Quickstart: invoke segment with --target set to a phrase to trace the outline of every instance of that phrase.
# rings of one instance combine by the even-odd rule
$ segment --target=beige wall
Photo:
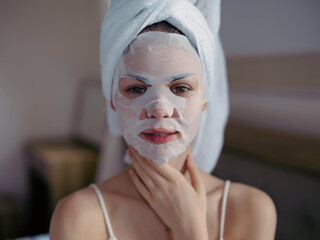
[[[320,0],[279,0],[222,0],[221,29],[221,36],[227,55],[250,55],[294,53],[305,53],[320,52],[320,30],[319,26],[320,18]]]
[[[0,3],[0,142],[0,193],[12,193],[22,200],[26,189],[26,159],[24,153],[24,148],[27,141],[37,138],[68,137],[71,132],[71,119],[77,84],[84,79],[99,79],[99,39],[100,23],[105,1],[66,0],[52,1],[35,0],[31,1],[3,0]]]

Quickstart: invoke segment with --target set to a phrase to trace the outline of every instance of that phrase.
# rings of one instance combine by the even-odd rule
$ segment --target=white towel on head
[[[215,166],[219,156],[223,142],[223,134],[228,114],[228,96],[224,57],[220,41],[218,34],[220,22],[220,1],[198,0],[199,1],[175,0],[116,0],[111,2],[110,9],[103,22],[102,27],[100,47],[100,58],[102,74],[102,83],[105,96],[107,100],[108,112],[108,120],[109,128],[111,133],[117,135],[121,134],[117,119],[116,113],[109,108],[109,102],[111,98],[112,82],[113,75],[116,64],[121,54],[142,29],[147,26],[162,21],[166,21],[184,33],[197,50],[203,67],[209,90],[210,98],[208,109],[204,111],[199,132],[192,146],[196,161],[199,167],[207,172],[211,172]],[[198,4],[200,11],[191,3]],[[210,22],[206,22],[205,15]],[[214,16],[211,15],[211,9]]]
[[[189,0],[189,2],[190,2],[196,6],[202,13],[207,20],[209,27],[214,34],[218,33],[219,32],[220,24],[221,1],[222,0]]]
[[[213,64],[214,59],[213,54],[215,45],[213,35],[208,27],[207,22],[199,10],[188,1],[184,0],[118,0],[111,2],[110,10],[103,21],[100,46],[100,59],[102,72],[103,88],[106,98],[110,101],[111,91],[110,86],[117,61],[124,50],[143,28],[154,23],[165,20],[177,28],[187,36],[189,40],[197,50],[203,66],[209,90],[212,90],[213,78]]]

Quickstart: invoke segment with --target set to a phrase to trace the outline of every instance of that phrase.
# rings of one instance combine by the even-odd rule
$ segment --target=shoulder
[[[50,226],[50,239],[54,240],[57,239],[61,240],[66,239],[84,239],[97,238],[105,237],[105,232],[101,231],[103,230],[105,231],[103,218],[102,213],[100,209],[97,197],[92,188],[88,187],[88,188],[83,189],[76,192],[59,201],[54,211]]]
[[[241,240],[242,239],[274,239],[275,230],[276,226],[276,209],[274,204],[272,200],[269,195],[262,191],[258,189],[244,184],[238,183],[231,183],[228,195],[228,200],[226,222],[226,226],[238,226],[234,232],[236,233],[237,237],[242,236]]]
[[[50,240],[79,239],[77,240],[86,239],[100,239],[107,238],[108,234],[105,223],[101,207],[97,196],[93,188],[88,187],[73,193],[60,201],[57,205],[51,220],[50,229]],[[130,183],[130,180],[126,179],[125,171],[121,173],[97,185],[104,199],[108,215],[111,219],[115,216],[117,219],[126,214],[125,211],[133,200],[127,192],[127,187]]]
[[[224,233],[226,239],[244,239],[249,240],[253,239],[268,240],[274,239],[277,218],[275,206],[270,196],[264,192],[254,187],[241,183],[231,182],[228,193],[225,223],[225,229]],[[217,212],[221,212],[221,201],[226,181],[211,175],[202,172],[202,177],[208,193],[209,214],[212,218],[219,222],[221,217],[218,213],[219,218],[217,220]]]

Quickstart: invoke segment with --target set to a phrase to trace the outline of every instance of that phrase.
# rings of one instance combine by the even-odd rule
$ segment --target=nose
[[[142,120],[148,118],[148,119],[152,118],[157,119],[167,118],[178,117],[178,116],[177,112],[175,108],[171,103],[164,101],[155,100],[150,102],[142,109],[139,119]],[[175,113],[176,111],[176,115]]]
[[[157,108],[152,110],[149,114],[145,108],[143,108],[140,114],[139,119],[140,120],[148,119],[151,118],[160,119],[164,118],[168,118],[170,117],[166,110],[161,108]]]
[[[157,109],[153,109],[150,115],[148,115],[148,118],[154,118],[159,119],[164,118],[168,118],[170,117],[166,110],[161,108],[155,108]]]
[[[170,116],[168,113],[165,109],[157,108],[152,111],[151,114],[148,114],[147,110],[144,108],[143,108],[139,117],[139,120],[142,120],[152,118],[158,119],[167,118],[180,118],[179,112],[178,114],[176,107],[175,109],[174,107],[173,114]]]

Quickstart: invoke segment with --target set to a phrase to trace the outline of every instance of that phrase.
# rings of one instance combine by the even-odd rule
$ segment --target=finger
[[[205,192],[205,188],[203,182],[201,178],[200,172],[196,164],[192,155],[190,154],[187,159],[187,167],[190,177],[192,186],[193,186],[197,193],[203,194]]]
[[[138,163],[147,171],[149,172],[155,170],[151,168],[153,167],[147,162],[151,162],[150,161],[141,156],[133,147],[129,146],[129,154],[130,152],[136,161]]]
[[[136,187],[142,196],[149,202],[151,195],[149,191],[143,183],[139,178],[135,171],[132,169],[129,170],[129,175],[130,175],[133,182]]]
[[[168,181],[173,182],[178,179],[176,178],[179,177],[183,177],[183,174],[179,171],[170,165],[168,164],[159,165],[156,163],[152,161],[148,161],[149,164],[164,178]]]
[[[175,180],[177,174],[180,174],[180,172],[175,169],[168,164],[164,164],[160,166],[151,160],[149,160],[140,156],[136,150],[130,146],[129,147],[133,154],[141,164],[142,165],[150,169],[151,166],[152,168],[152,169],[158,172],[162,177],[171,182]]]
[[[154,169],[150,163],[151,161],[141,156],[136,150],[131,147],[130,146],[129,151],[133,155],[132,157],[134,158],[133,162],[135,167],[139,167],[142,169],[139,171],[144,171],[149,177],[153,182],[156,187],[162,186],[164,181],[168,181],[162,176]]]
[[[149,191],[151,191],[155,188],[156,184],[153,178],[152,177],[152,173],[143,167],[137,159],[135,155],[130,151],[128,151],[128,154],[132,162],[133,166],[141,180],[146,186]]]

